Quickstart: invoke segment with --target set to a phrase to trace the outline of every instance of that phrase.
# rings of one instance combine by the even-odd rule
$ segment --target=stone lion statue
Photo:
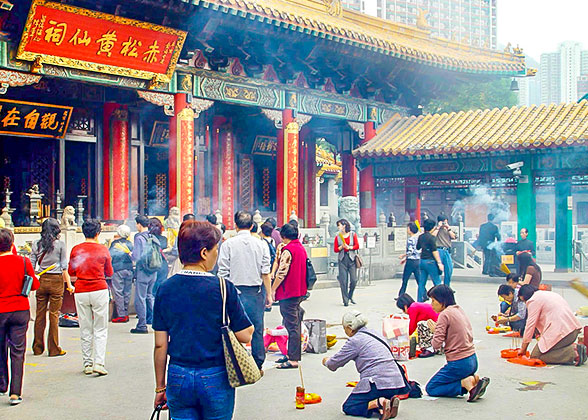
[[[359,201],[358,197],[350,196],[345,196],[340,199],[339,206],[339,217],[345,219],[349,221],[353,230],[357,231],[360,227],[360,222]]]
[[[170,208],[169,212],[169,216],[165,219],[164,223],[164,227],[167,229],[179,229],[180,225],[181,225],[180,210],[179,208],[174,206]]]
[[[61,226],[64,227],[76,226],[75,219],[75,210],[73,206],[66,206],[64,209],[63,215],[61,219]]]

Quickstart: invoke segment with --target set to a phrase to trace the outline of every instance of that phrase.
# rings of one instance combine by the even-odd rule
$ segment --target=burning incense
[[[52,264],[52,265],[48,267],[36,275],[39,277],[51,270],[55,268],[56,266],[56,264]]]

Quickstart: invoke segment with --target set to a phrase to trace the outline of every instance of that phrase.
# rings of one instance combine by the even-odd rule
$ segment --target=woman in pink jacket
[[[527,304],[527,322],[519,355],[525,355],[536,328],[541,336],[531,354],[531,358],[537,358],[548,364],[573,364],[577,366],[583,365],[587,359],[586,345],[575,343],[582,328],[568,304],[559,294],[549,291],[538,291],[531,284],[521,286],[519,293],[519,299]]]

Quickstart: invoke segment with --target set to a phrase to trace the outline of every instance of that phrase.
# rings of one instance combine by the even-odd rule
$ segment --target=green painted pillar
[[[531,165],[531,159],[527,157],[523,159],[524,165],[521,169],[521,175],[517,183],[517,239],[518,237],[518,233],[523,227],[528,229],[529,234],[528,239],[536,244],[537,237],[536,232],[536,200],[534,188],[534,182]]]
[[[572,214],[573,206],[571,188],[571,180],[569,176],[566,178],[556,178],[555,183],[555,263],[555,272],[569,272],[572,268],[572,259],[573,255],[572,242],[573,237]]]

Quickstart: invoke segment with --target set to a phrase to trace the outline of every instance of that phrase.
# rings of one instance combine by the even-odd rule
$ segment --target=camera
[[[520,168],[523,167],[524,163],[525,162],[520,161],[519,162],[511,163],[512,164],[507,164],[506,167],[507,168],[511,170],[515,171],[519,170],[518,171],[520,175]]]

